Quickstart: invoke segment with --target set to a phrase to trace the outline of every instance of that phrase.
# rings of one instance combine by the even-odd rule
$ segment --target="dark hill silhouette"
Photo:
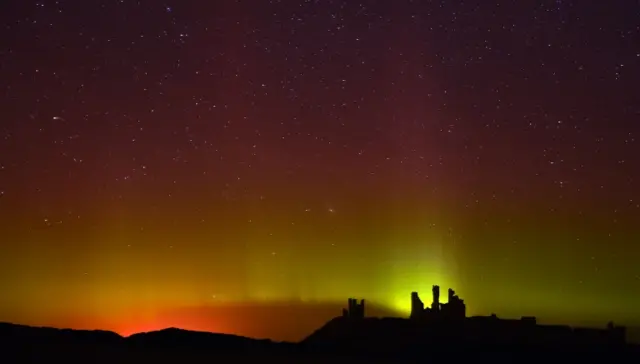
[[[574,347],[506,344],[498,345],[486,345],[452,341],[446,335],[433,342],[424,342],[419,325],[407,319],[391,318],[352,320],[348,318],[339,317],[331,320],[300,343],[273,342],[232,335],[189,331],[174,328],[122,337],[112,332],[46,328],[0,323],[0,361],[4,363],[24,363],[61,361],[84,363],[191,363],[221,360],[252,362],[260,360],[277,360],[281,363],[384,363],[412,362],[419,358],[446,359],[452,362],[483,359],[499,362],[545,360],[562,354],[568,360],[592,360],[596,357],[640,358],[639,347],[629,345],[613,347]]]
[[[186,349],[191,350],[223,352],[239,352],[246,351],[256,353],[276,352],[281,348],[286,348],[295,346],[295,344],[274,342],[267,339],[254,339],[241,336],[226,334],[197,331],[191,331],[174,328],[169,328],[163,330],[144,333],[140,333],[129,336],[125,340],[127,347],[148,350],[167,350],[165,349],[177,350]]]
[[[191,331],[174,328],[132,335],[126,338],[112,332],[43,328],[0,323],[0,350],[2,363],[53,361],[103,363],[179,363],[225,360],[296,362],[344,362],[355,363],[357,359],[368,363],[377,362],[431,361],[444,360],[451,362],[478,360],[497,362],[565,360],[573,362],[615,358],[640,359],[640,349],[625,342],[626,328],[611,324],[602,329],[591,329],[538,325],[535,317],[525,317],[520,320],[502,320],[493,315],[486,317],[467,317],[465,302],[449,288],[447,303],[440,303],[440,287],[433,286],[433,304],[426,307],[416,292],[411,294],[412,311],[409,318],[365,318],[365,302],[350,298],[342,316],[332,319],[299,343],[276,342],[233,335]]]
[[[0,323],[0,362],[7,363],[21,363],[44,362],[53,358],[60,359],[67,361],[85,360],[93,362],[105,363],[112,362],[117,358],[118,350],[122,350],[125,338],[115,333],[107,331],[94,331],[63,329],[44,327],[33,327],[4,323]]]
[[[5,340],[14,340],[18,341],[27,340],[34,342],[55,340],[60,342],[67,341],[76,343],[79,342],[98,342],[106,344],[120,344],[124,338],[116,333],[110,331],[96,330],[83,330],[61,329],[46,327],[36,327],[6,323],[0,323],[0,336]]]
[[[185,360],[194,360],[237,357],[290,356],[295,353],[297,346],[292,343],[281,343],[225,334],[191,331],[174,328],[136,334],[126,337],[107,331],[91,331],[24,326],[0,322],[0,363],[43,362],[55,359],[76,362],[107,363],[146,362],[162,363],[167,362],[185,362]]]

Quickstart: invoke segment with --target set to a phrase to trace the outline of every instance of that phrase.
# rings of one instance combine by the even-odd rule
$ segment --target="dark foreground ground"
[[[479,360],[492,363],[531,362],[561,362],[574,363],[601,360],[608,362],[640,362],[640,350],[635,346],[626,345],[604,346],[578,346],[513,344],[473,345],[467,343],[443,342],[415,345],[407,345],[400,341],[368,343],[343,340],[338,344],[329,340],[297,343],[280,343],[221,334],[201,333],[170,329],[124,338],[111,332],[61,330],[46,328],[36,328],[0,323],[0,363],[143,363],[358,363],[466,362]]]

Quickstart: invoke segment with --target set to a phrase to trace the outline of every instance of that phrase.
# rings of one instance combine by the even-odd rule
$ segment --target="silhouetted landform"
[[[494,315],[486,317],[466,317],[466,304],[449,288],[447,303],[441,303],[439,286],[434,286],[432,304],[426,308],[416,291],[410,295],[412,310],[409,318],[365,318],[365,301],[350,298],[342,316],[333,319],[299,343],[276,342],[231,335],[189,331],[172,328],[153,332],[136,334],[126,338],[112,332],[42,328],[0,323],[0,362],[14,363],[62,360],[66,362],[101,363],[176,363],[183,363],[225,360],[251,362],[267,359],[281,362],[330,363],[391,363],[445,360],[449,362],[459,362],[471,360],[490,360],[494,362],[572,361],[602,359],[640,359],[640,347],[625,343],[625,328],[611,324],[602,329],[572,328],[568,326],[539,325],[534,317],[524,317],[519,320],[500,319]]]
[[[432,286],[432,304],[427,308],[416,292],[411,293],[411,313],[409,318],[365,318],[364,301],[358,306],[355,299],[349,299],[349,308],[344,310],[342,317],[335,318],[305,339],[302,344],[319,352],[355,353],[380,358],[440,356],[446,358],[451,353],[456,353],[462,350],[480,355],[485,354],[492,356],[497,353],[518,355],[555,354],[566,354],[592,356],[599,353],[632,355],[638,352],[638,347],[626,343],[626,328],[610,324],[604,329],[586,328],[577,328],[559,325],[539,325],[535,317],[523,317],[518,320],[499,318],[495,315],[466,317],[466,304],[452,289],[448,289],[448,303],[440,303],[440,286]]]
[[[225,334],[191,331],[172,328],[124,337],[112,332],[104,331],[91,331],[34,327],[4,323],[0,323],[0,363],[37,363],[60,359],[66,362],[101,363],[119,363],[140,362],[160,363],[169,362],[174,363],[197,362],[203,359],[230,358],[239,357],[246,358],[272,356],[285,358],[297,356],[298,345],[294,343],[283,343]]]

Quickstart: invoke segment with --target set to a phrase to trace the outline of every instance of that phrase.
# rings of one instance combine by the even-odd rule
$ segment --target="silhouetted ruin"
[[[356,319],[361,319],[365,317],[365,303],[364,299],[360,301],[360,303],[357,302],[357,299],[353,298],[349,298],[348,303],[348,309],[343,309],[343,317],[346,317]]]
[[[277,342],[224,334],[190,331],[171,328],[124,337],[112,332],[46,328],[0,323],[0,347],[2,351],[1,361],[9,363],[43,363],[50,362],[110,364],[119,363],[195,363],[212,362],[345,363],[394,363],[439,362],[456,363],[471,359],[495,364],[519,362],[609,362],[613,361],[638,362],[640,347],[632,345],[603,345],[586,341],[587,345],[572,346],[570,341],[561,341],[554,345],[524,340],[525,345],[514,340],[503,345],[496,345],[490,325],[485,323],[482,329],[482,343],[466,341],[464,336],[451,336],[453,331],[442,326],[427,324],[421,321],[399,318],[370,318],[354,319],[337,316],[300,343]],[[517,331],[505,324],[503,328],[507,334],[517,335]],[[484,318],[494,324],[503,321],[494,316]],[[535,320],[525,320],[530,327],[535,327]],[[471,331],[468,336],[477,335],[481,331]],[[615,326],[611,324],[608,329],[615,330]],[[574,335],[583,335],[579,330]]]
[[[606,329],[580,328],[558,325],[539,325],[536,318],[527,316],[517,319],[500,319],[495,315],[466,317],[466,303],[457,295],[453,289],[448,289],[447,303],[440,303],[440,287],[435,284],[432,288],[432,303],[428,307],[420,298],[418,292],[411,292],[411,312],[408,320],[398,319],[383,319],[388,323],[395,322],[397,326],[389,329],[404,337],[413,336],[401,331],[417,332],[429,342],[435,342],[439,340],[481,344],[509,344],[535,343],[543,345],[560,343],[568,345],[622,345],[626,343],[626,328],[609,323]],[[349,300],[349,308],[343,311],[343,317],[364,319],[364,299],[359,305],[354,298]]]
[[[2,362],[17,362],[12,358],[21,358],[20,362],[49,362],[54,361],[104,363],[145,362],[160,363],[225,361],[237,362],[322,363],[369,363],[373,362],[406,363],[433,361],[457,362],[456,353],[463,352],[474,360],[496,363],[559,361],[570,362],[596,361],[601,362],[619,361],[638,362],[640,347],[626,344],[625,328],[609,323],[606,329],[572,328],[568,326],[539,325],[535,317],[523,317],[518,320],[499,319],[495,314],[488,316],[466,317],[465,303],[449,288],[447,303],[441,303],[439,286],[432,286],[433,302],[426,309],[417,292],[411,293],[412,310],[410,318],[365,318],[365,300],[350,298],[342,316],[332,319],[299,343],[274,342],[231,335],[188,331],[173,328],[123,337],[112,332],[86,331],[31,327],[0,323],[0,347],[3,351]]]
[[[454,290],[450,289],[448,291],[448,303],[440,303],[440,288],[438,285],[434,285],[432,289],[432,303],[430,308],[426,308],[419,296],[418,292],[411,292],[411,310],[410,319],[428,320],[460,320],[466,318],[466,306],[463,300],[456,295]]]

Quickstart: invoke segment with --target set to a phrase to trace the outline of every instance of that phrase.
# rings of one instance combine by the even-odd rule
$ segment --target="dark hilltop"
[[[299,343],[276,342],[232,335],[189,331],[173,328],[124,337],[109,331],[89,331],[33,327],[4,323],[0,323],[0,329],[3,363],[42,362],[56,360],[67,362],[108,363],[136,363],[141,362],[160,363],[179,362],[183,363],[225,360],[249,362],[266,359],[282,362],[387,362],[391,363],[442,360],[457,362],[473,359],[490,360],[496,362],[578,361],[611,358],[640,359],[640,347],[627,343],[625,328],[610,323],[606,328],[598,329],[563,326],[539,325],[534,317],[524,317],[519,320],[500,319],[495,315],[483,317],[467,317],[465,304],[452,289],[448,289],[448,303],[440,303],[440,288],[434,285],[432,305],[425,307],[417,292],[411,293],[412,311],[409,318],[365,318],[365,300],[350,299],[342,315],[331,320]]]

